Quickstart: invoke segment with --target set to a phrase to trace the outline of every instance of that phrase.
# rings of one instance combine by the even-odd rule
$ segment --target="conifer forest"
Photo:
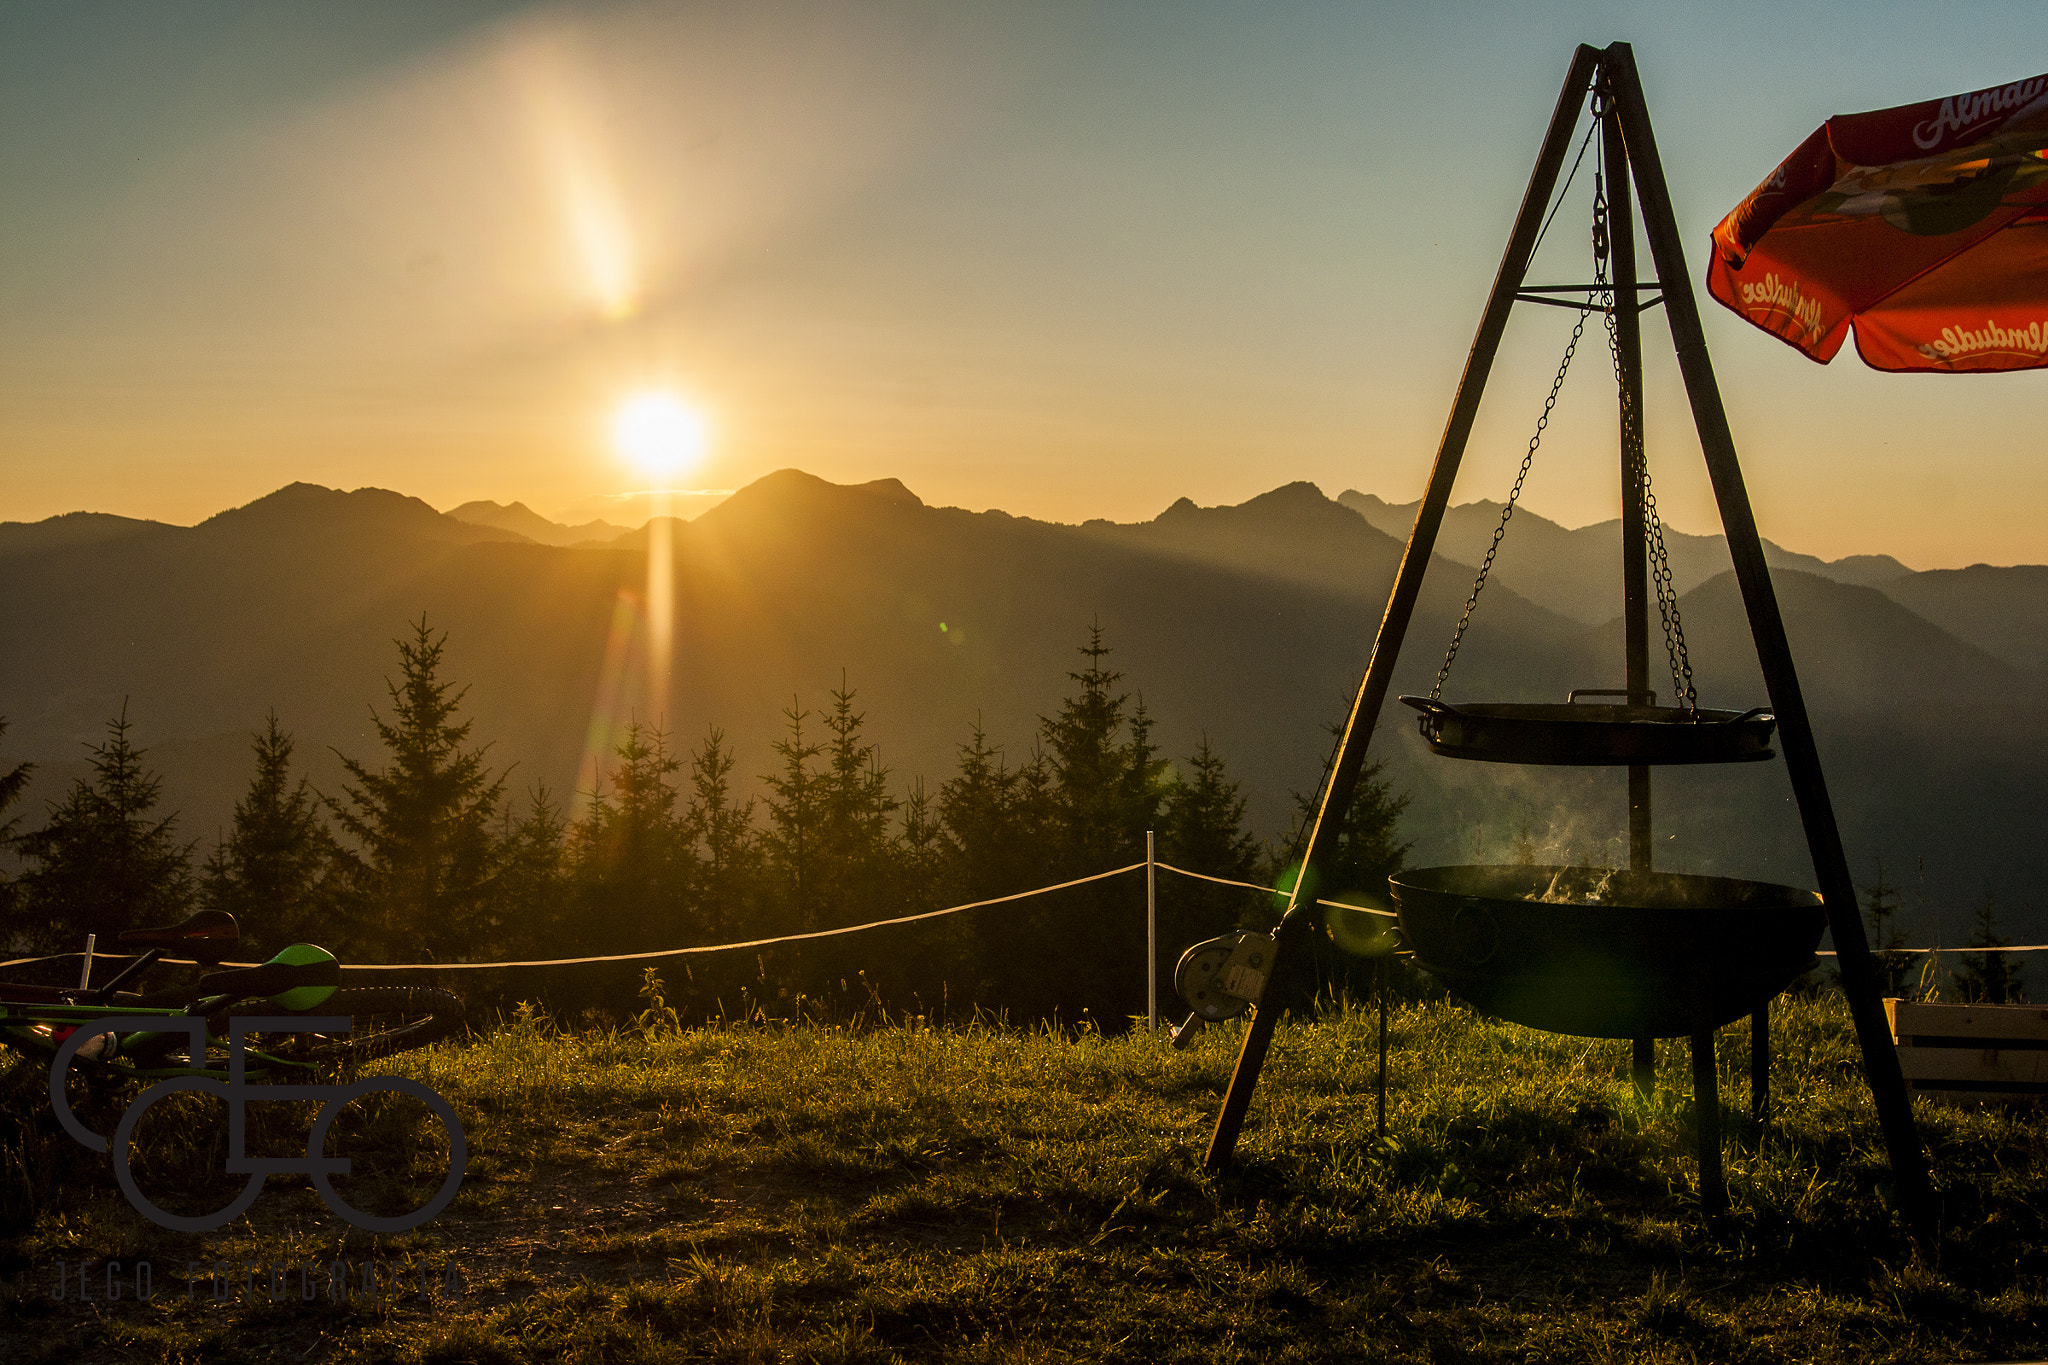
[[[0,775],[0,832],[12,865],[0,882],[0,944],[13,954],[77,952],[90,932],[105,951],[122,929],[170,923],[201,907],[230,911],[243,927],[239,957],[258,961],[291,941],[320,943],[348,964],[514,962],[628,954],[809,933],[1003,897],[1143,861],[1148,830],[1159,860],[1189,871],[1272,887],[1285,878],[1303,824],[1275,842],[1254,833],[1224,757],[1203,737],[1188,755],[1163,754],[1143,699],[1115,667],[1101,627],[1087,631],[1063,703],[1028,736],[991,736],[976,722],[960,740],[955,771],[938,783],[893,772],[868,734],[858,685],[847,679],[821,699],[791,698],[772,754],[736,754],[717,725],[686,738],[653,723],[630,723],[592,791],[515,790],[505,756],[463,716],[464,683],[446,668],[447,637],[422,617],[398,641],[385,697],[372,706],[376,751],[338,755],[347,778],[330,792],[303,774],[288,723],[273,711],[250,737],[251,774],[228,827],[211,840],[192,839],[166,808],[126,706],[91,749],[91,771],[37,817],[22,800],[28,764]],[[555,1012],[631,1013],[650,964],[682,1018],[871,1014],[1064,1022],[1116,1032],[1145,1011],[1145,879],[1133,873],[920,922],[762,949],[561,967],[424,972],[481,1003],[544,999]],[[1173,1009],[1172,967],[1187,944],[1238,927],[1270,924],[1280,898],[1193,879],[1158,879],[1158,990],[1162,1011]],[[1370,897],[1407,849],[1395,829],[1405,802],[1376,775],[1353,804],[1333,882]],[[1366,967],[1328,946],[1315,989],[1341,988]]]

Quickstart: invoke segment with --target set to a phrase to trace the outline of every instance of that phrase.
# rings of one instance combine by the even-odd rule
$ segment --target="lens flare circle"
[[[652,478],[676,475],[698,465],[709,446],[709,426],[703,414],[674,395],[666,392],[643,392],[625,400],[614,415],[611,432],[616,451]]]

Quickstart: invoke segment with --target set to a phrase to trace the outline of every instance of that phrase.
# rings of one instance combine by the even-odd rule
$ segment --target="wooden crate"
[[[1971,1005],[1924,1003],[1887,999],[1885,1005],[1909,1092],[1957,1101],[2037,1101],[2048,1092],[2048,1009],[2027,1005]]]

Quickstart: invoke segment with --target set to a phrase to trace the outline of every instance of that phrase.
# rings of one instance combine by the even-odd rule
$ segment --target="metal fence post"
[[[1146,986],[1148,1021],[1148,1030],[1156,1032],[1158,1024],[1156,933],[1156,868],[1154,832],[1147,830],[1146,837]]]

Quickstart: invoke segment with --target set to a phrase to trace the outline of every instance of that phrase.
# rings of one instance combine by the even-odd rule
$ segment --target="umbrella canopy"
[[[1949,372],[2018,370],[2048,366],[2048,74],[1996,88],[1896,108],[1830,118],[1716,227],[1707,284],[1715,299],[1821,364],[1833,359],[1853,323],[1859,355],[1879,370]]]

